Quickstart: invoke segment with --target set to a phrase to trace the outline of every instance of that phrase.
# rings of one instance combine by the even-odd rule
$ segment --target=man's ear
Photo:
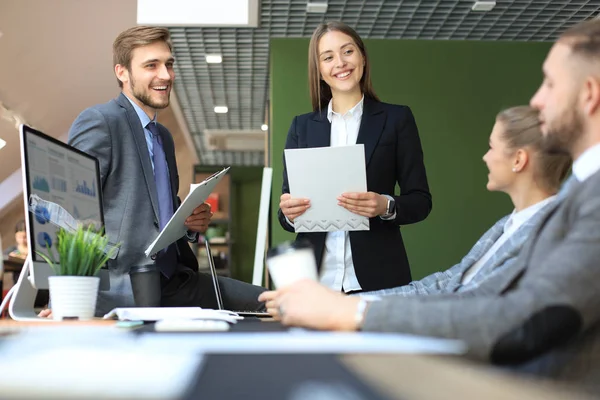
[[[120,64],[116,64],[115,67],[115,74],[118,80],[122,82],[124,84],[128,82],[129,80],[129,73],[128,69],[124,66]]]
[[[580,105],[582,109],[585,114],[590,115],[597,113],[600,109],[600,80],[594,75],[591,74],[583,80],[579,95]]]

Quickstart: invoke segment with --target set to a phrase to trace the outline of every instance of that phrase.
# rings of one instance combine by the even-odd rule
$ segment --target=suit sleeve
[[[598,323],[600,319],[600,280],[598,276],[598,262],[600,254],[600,199],[596,197],[574,208],[577,215],[564,237],[546,252],[541,265],[529,265],[523,277],[517,277],[509,289],[500,294],[477,294],[466,297],[451,295],[425,297],[421,299],[389,297],[370,306],[365,318],[364,331],[390,331],[464,340],[469,348],[469,354],[472,358],[491,361],[498,364],[509,365],[528,361],[566,343],[587,328]],[[502,274],[496,274],[485,285],[503,282]],[[532,245],[531,240],[523,250]]]
[[[367,292],[363,293],[367,295],[384,296],[401,296],[405,297],[421,295],[429,295],[443,293],[448,284],[457,273],[461,273],[462,268],[461,264],[457,264],[446,271],[436,272],[427,276],[420,280],[410,282],[409,284],[381,290]]]
[[[294,149],[298,148],[298,140],[296,128],[297,122],[297,117],[294,117],[287,136],[285,147],[285,149]],[[283,177],[282,194],[290,193],[285,157],[285,153],[283,156]],[[280,208],[278,210],[278,219],[283,229],[290,232],[295,232],[294,227],[288,223],[285,216]]]
[[[109,126],[104,116],[98,111],[92,108],[83,111],[76,119],[69,130],[68,139],[68,144],[95,157],[99,160],[100,171],[102,186],[104,186],[107,177],[110,173],[111,166],[112,146]]]
[[[399,225],[411,224],[424,220],[429,214],[432,208],[432,198],[429,189],[423,157],[423,153],[416,123],[410,107],[401,107],[407,116],[402,119],[396,129],[398,135],[396,161],[396,175],[401,192],[400,196],[395,196],[396,206],[396,217],[394,222]]]

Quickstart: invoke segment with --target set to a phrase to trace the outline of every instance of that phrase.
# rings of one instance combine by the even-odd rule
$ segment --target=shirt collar
[[[333,111],[332,106],[332,98],[328,104],[327,117],[330,123],[332,122],[333,114],[335,114],[344,117],[345,115],[349,115],[356,118],[360,118],[362,116],[364,100],[364,95],[363,95],[360,101],[352,108],[343,115]]]
[[[156,122],[156,112],[153,119],[150,119],[146,113],[132,100],[126,95],[125,96],[131,104],[136,112],[143,128],[146,128],[149,123],[152,122]]]
[[[572,170],[573,170],[573,174],[580,183],[584,181],[595,173],[600,169],[600,144],[596,144],[582,153],[573,163]]]
[[[517,213],[515,209],[507,221],[504,226],[504,230],[505,234],[508,230],[514,231],[526,222],[545,206],[556,198],[556,195],[553,195],[518,212]]]

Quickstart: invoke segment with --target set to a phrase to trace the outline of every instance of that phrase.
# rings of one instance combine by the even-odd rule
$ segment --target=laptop
[[[209,242],[208,240],[205,240],[205,246],[206,248],[209,266],[210,271],[217,301],[217,305],[219,310],[225,310],[224,306],[216,269]],[[268,312],[244,311],[230,310],[226,310],[234,312],[240,316],[245,317],[271,318],[271,316]]]

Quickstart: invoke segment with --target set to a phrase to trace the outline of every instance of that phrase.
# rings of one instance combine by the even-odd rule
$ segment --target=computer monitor
[[[34,279],[34,284],[38,289],[47,287],[47,277],[50,271],[49,267],[37,253],[47,254],[51,250],[55,249],[58,227],[50,221],[49,210],[43,206],[38,206],[32,211],[30,206],[32,195],[60,206],[78,221],[85,221],[89,224],[93,224],[97,230],[104,226],[100,181],[99,164],[96,158],[25,125],[21,125],[21,148],[23,181],[26,222],[31,260],[33,264],[32,272]]]
[[[21,124],[20,131],[24,207],[29,249],[29,253],[17,286],[10,310],[13,317],[33,316],[33,301],[38,289],[48,289],[48,277],[53,275],[52,269],[37,252],[48,255],[48,251],[54,251],[54,259],[58,258],[55,249],[58,227],[50,221],[55,206],[50,210],[43,205],[31,209],[30,205],[32,196],[61,207],[76,220],[92,224],[98,229],[104,226],[99,164],[96,158],[28,126]],[[110,286],[106,266],[100,272],[100,290],[107,290]]]

